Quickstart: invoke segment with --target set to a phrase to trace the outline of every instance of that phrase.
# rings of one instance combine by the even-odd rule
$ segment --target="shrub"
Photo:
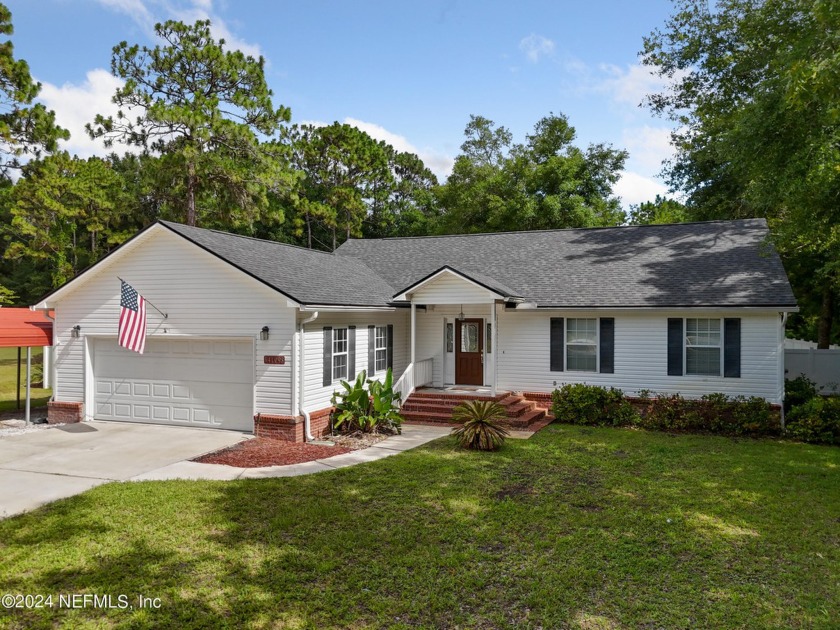
[[[816,383],[803,374],[793,379],[785,379],[785,393],[784,406],[785,412],[788,412],[794,407],[800,406],[817,397],[819,393]]]
[[[333,429],[348,432],[359,430],[363,432],[374,432],[379,431],[398,432],[403,418],[398,413],[399,395],[394,392],[392,385],[392,372],[390,368],[386,371],[384,382],[366,379],[366,372],[362,371],[351,386],[347,381],[341,381],[344,392],[334,392],[330,402],[336,409],[333,415]]]
[[[563,422],[585,425],[606,426],[613,426],[632,425],[638,421],[638,414],[620,389],[602,387],[584,384],[564,384],[560,390],[555,390],[552,395],[552,410],[554,417]]]
[[[742,396],[731,398],[721,393],[708,394],[697,400],[687,400],[678,394],[652,396],[648,390],[642,390],[638,403],[641,409],[641,414],[624,395],[621,390],[581,384],[568,384],[552,393],[553,412],[558,421],[576,424],[603,426],[637,426],[652,430],[715,432],[728,435],[774,435],[780,432],[780,418],[763,398],[756,397],[746,398]]]
[[[788,416],[787,431],[789,435],[795,439],[815,443],[840,445],[840,398],[834,397],[815,397],[802,404],[793,408]]]
[[[662,395],[652,399],[647,399],[639,426],[649,429],[662,430],[710,432],[728,435],[772,435],[780,433],[780,424],[778,415],[774,413],[769,403],[764,398],[739,396],[731,398],[721,393],[706,394],[699,400],[687,400],[678,394]]]
[[[509,433],[505,409],[495,401],[489,400],[476,400],[462,403],[453,410],[453,420],[462,424],[451,432],[458,440],[460,447],[465,448],[486,451],[492,451],[501,447]]]

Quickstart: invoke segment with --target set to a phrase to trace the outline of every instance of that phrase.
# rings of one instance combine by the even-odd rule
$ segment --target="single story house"
[[[787,313],[796,310],[796,301],[763,219],[681,224],[362,240],[350,239],[333,254],[159,220],[105,258],[44,298],[34,308],[55,310],[54,398],[49,413],[54,420],[102,419],[213,427],[300,438],[326,430],[332,392],[363,370],[376,379],[390,366],[404,399],[420,386],[483,388],[491,395],[509,391],[543,396],[567,382],[615,386],[634,396],[643,391],[698,397],[711,392],[760,397],[779,405],[784,395],[784,330]],[[120,304],[120,277],[163,312],[147,309],[147,343],[143,355],[118,347],[116,338]]]

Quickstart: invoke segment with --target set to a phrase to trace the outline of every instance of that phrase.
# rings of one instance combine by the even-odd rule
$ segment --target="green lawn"
[[[0,348],[0,412],[9,411],[16,409],[17,348]],[[31,407],[45,407],[52,393],[50,389],[31,388]],[[21,394],[21,411],[25,406],[26,348],[21,348],[21,355],[20,388]],[[33,368],[36,363],[40,365],[41,361],[42,348],[37,347],[32,349],[32,360]]]
[[[0,614],[0,624],[14,627],[63,626],[360,628],[365,627],[569,627],[574,628],[837,627],[840,620],[840,449],[793,443],[552,425],[528,441],[510,441],[497,453],[458,452],[450,438],[374,463],[307,477],[237,482],[158,482],[110,484],[30,514],[0,522],[0,592],[40,594],[81,593],[160,597],[162,607],[152,610],[34,610]]]

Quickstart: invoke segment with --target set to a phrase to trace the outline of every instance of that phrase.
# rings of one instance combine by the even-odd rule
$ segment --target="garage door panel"
[[[200,426],[249,431],[253,429],[253,350],[251,341],[213,340],[179,340],[147,342],[145,355],[141,355],[119,348],[114,341],[98,340],[94,350],[95,391],[96,395],[95,418],[105,420],[124,420],[193,426]]]
[[[112,378],[123,380],[128,379],[135,380],[140,376],[160,381],[179,380],[214,382],[232,382],[252,385],[252,358],[239,355],[209,355],[201,358],[172,355],[164,357],[145,354],[139,355],[126,351],[119,354],[98,355],[95,367],[97,374],[106,375]]]

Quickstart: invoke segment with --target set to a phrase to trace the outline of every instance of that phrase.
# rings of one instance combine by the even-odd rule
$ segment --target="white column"
[[[491,396],[496,396],[497,392],[497,373],[496,375],[497,363],[495,359],[498,352],[498,348],[497,341],[498,339],[497,330],[496,306],[495,301],[491,303],[491,325],[492,347],[492,364],[493,368],[492,373]]]
[[[416,360],[416,305],[412,300],[411,305],[411,319],[410,326],[411,324],[410,337],[411,341],[410,352],[410,362],[413,367]]]
[[[27,346],[26,369],[26,391],[25,414],[25,420],[28,425],[30,421],[31,391],[31,357],[32,351],[31,346]]]

